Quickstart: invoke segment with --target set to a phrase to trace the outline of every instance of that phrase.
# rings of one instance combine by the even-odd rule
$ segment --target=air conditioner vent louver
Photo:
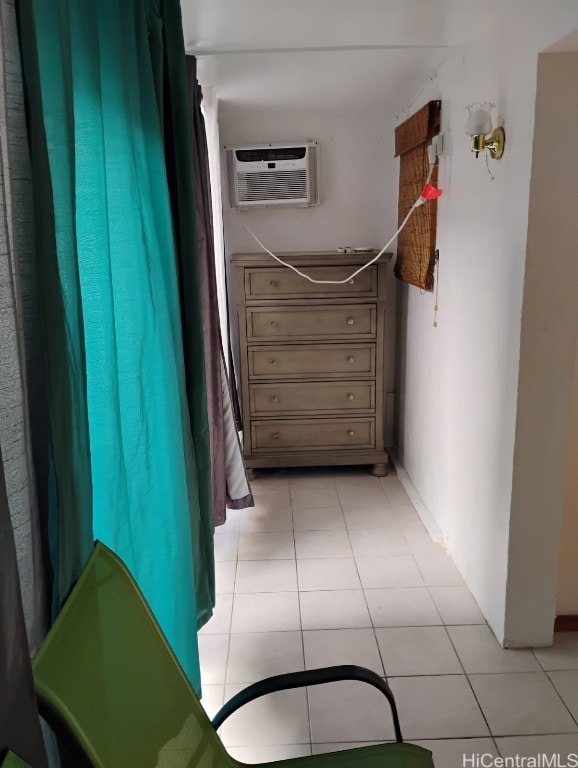
[[[297,170],[295,171],[281,171],[270,173],[265,172],[239,173],[237,178],[239,202],[263,200],[299,200],[307,198],[307,174],[305,170]]]
[[[318,203],[317,178],[317,146],[315,142],[306,142],[298,144],[270,145],[259,145],[248,147],[235,147],[227,149],[227,159],[231,205],[235,208],[245,208],[276,205],[310,206]]]
[[[290,160],[299,160],[305,158],[307,147],[287,147],[269,148],[258,149],[236,150],[236,158],[241,162],[260,162]]]

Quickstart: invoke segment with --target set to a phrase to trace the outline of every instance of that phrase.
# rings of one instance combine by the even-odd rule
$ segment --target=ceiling
[[[482,34],[508,7],[511,12],[520,0],[410,0],[253,0],[181,0],[186,50],[199,56],[199,78],[202,85],[214,87],[220,100],[230,105],[239,104],[267,109],[283,107],[343,112],[387,107],[395,112],[410,102],[434,71],[455,48]]]

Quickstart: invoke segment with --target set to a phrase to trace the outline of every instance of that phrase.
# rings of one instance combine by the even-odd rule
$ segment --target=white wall
[[[331,250],[341,246],[378,246],[393,223],[396,191],[392,178],[396,173],[392,152],[393,117],[388,118],[384,111],[371,114],[316,114],[307,109],[257,111],[239,104],[222,103],[220,109],[221,140],[224,145],[290,141],[313,139],[319,141],[321,193],[321,205],[309,208],[269,208],[241,213],[234,211],[225,203],[225,228],[228,251],[253,251],[259,248],[244,228],[242,222],[243,217],[268,247],[275,251]]]
[[[576,215],[576,174],[578,151],[578,89],[567,86],[578,81],[578,54],[546,53],[539,58],[526,265],[522,318],[518,403],[512,496],[506,613],[506,636],[512,644],[521,644],[527,637],[533,645],[551,642],[558,577],[558,562],[563,515],[568,431],[578,323],[578,219]]]
[[[341,246],[366,246],[381,247],[396,229],[397,165],[393,157],[394,116],[387,114],[385,108],[337,115],[328,111],[315,113],[308,109],[258,111],[242,104],[230,104],[220,103],[219,119],[222,143],[226,146],[238,144],[291,141],[312,139],[319,142],[320,161],[321,205],[308,208],[261,209],[240,213],[230,208],[228,200],[224,200],[225,243],[227,255],[236,252],[253,252],[261,250],[243,226],[244,219],[268,248],[274,252],[286,251],[333,250]],[[393,389],[393,338],[395,285],[390,266],[390,302],[387,312],[387,323],[391,331],[386,340],[386,358],[389,362],[386,384],[387,392]],[[229,284],[232,290],[234,281],[231,276]],[[230,315],[234,319],[234,305]]]
[[[506,586],[509,573],[510,522],[522,303],[524,282],[538,52],[578,26],[578,8],[574,2],[559,2],[553,15],[550,4],[530,1],[516,23],[490,30],[480,41],[456,52],[406,113],[412,112],[430,99],[442,99],[442,122],[448,154],[441,160],[439,184],[445,190],[438,207],[438,246],[440,250],[439,314],[437,330],[432,327],[433,298],[412,288],[401,289],[400,351],[399,454],[422,498],[442,529],[450,552],[499,640],[507,645],[525,644],[514,622],[506,628]],[[495,102],[506,128],[506,151],[501,161],[489,161],[490,177],[483,154],[476,161],[464,132],[467,103],[486,100]],[[525,598],[529,603],[533,596],[526,590]]]
[[[572,397],[571,413],[569,425],[565,482],[564,515],[561,540],[559,569],[558,574],[558,590],[556,604],[556,615],[578,615],[578,559],[577,555],[578,535],[578,343],[576,351]]]

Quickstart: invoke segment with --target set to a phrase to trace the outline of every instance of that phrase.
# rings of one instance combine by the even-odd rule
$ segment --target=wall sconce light
[[[503,154],[505,142],[505,133],[503,127],[497,127],[493,130],[493,124],[490,112],[495,105],[487,103],[476,103],[467,106],[469,113],[469,118],[466,125],[465,132],[471,137],[470,150],[475,153],[477,158],[480,152],[487,149],[490,155],[494,159],[500,159]]]

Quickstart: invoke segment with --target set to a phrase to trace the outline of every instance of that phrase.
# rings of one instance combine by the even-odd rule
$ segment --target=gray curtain
[[[36,768],[44,768],[47,764],[37,710],[22,605],[15,548],[2,461],[2,455],[0,450],[0,665],[0,754],[4,748],[10,748]]]
[[[0,0],[0,38],[3,46],[0,61],[0,360],[0,443],[3,453],[7,493],[17,551],[25,619],[32,652],[37,649],[46,631],[47,611],[41,528],[39,516],[29,418],[30,394],[26,383],[30,377],[34,384],[33,396],[39,418],[39,436],[46,433],[42,423],[42,370],[37,309],[34,229],[31,173],[14,2]],[[28,344],[23,343],[26,331]]]
[[[30,652],[38,648],[47,627],[47,606],[42,546],[43,539],[37,497],[30,425],[29,399],[36,397],[35,411],[39,421],[38,437],[42,442],[42,384],[35,278],[35,256],[31,180],[18,40],[14,3],[9,0],[0,0],[0,394],[0,749],[9,746],[36,767],[46,764],[31,675]],[[28,332],[31,337],[27,354],[23,338]],[[34,380],[33,394],[26,387],[29,376]]]
[[[17,553],[25,618],[31,650],[37,649],[45,633],[47,620],[41,533],[29,419],[28,370],[35,385],[37,409],[41,413],[42,369],[39,351],[39,331],[36,313],[35,256],[32,187],[18,41],[14,5],[10,0],[0,0],[0,39],[3,46],[0,61],[0,444],[3,454],[7,493]],[[24,342],[25,328],[28,332],[30,353],[27,358]]]
[[[191,138],[194,166],[196,218],[203,327],[211,451],[213,514],[215,525],[224,524],[226,517],[226,507],[237,509],[253,506],[253,499],[247,478],[236,426],[233,403],[223,355],[218,308],[208,155],[205,125],[201,109],[202,93],[196,75],[196,57],[187,55],[187,68],[191,122]]]
[[[0,0],[0,39],[2,46],[0,62],[0,444],[3,453],[7,495],[14,532],[28,639],[33,652],[37,649],[46,631],[47,609],[42,548],[43,539],[39,515],[29,418],[29,394],[27,384],[29,377],[34,383],[34,397],[38,419],[38,438],[45,434],[42,416],[42,370],[37,310],[34,229],[31,174],[14,3],[9,0]],[[29,344],[24,344],[25,330]]]

